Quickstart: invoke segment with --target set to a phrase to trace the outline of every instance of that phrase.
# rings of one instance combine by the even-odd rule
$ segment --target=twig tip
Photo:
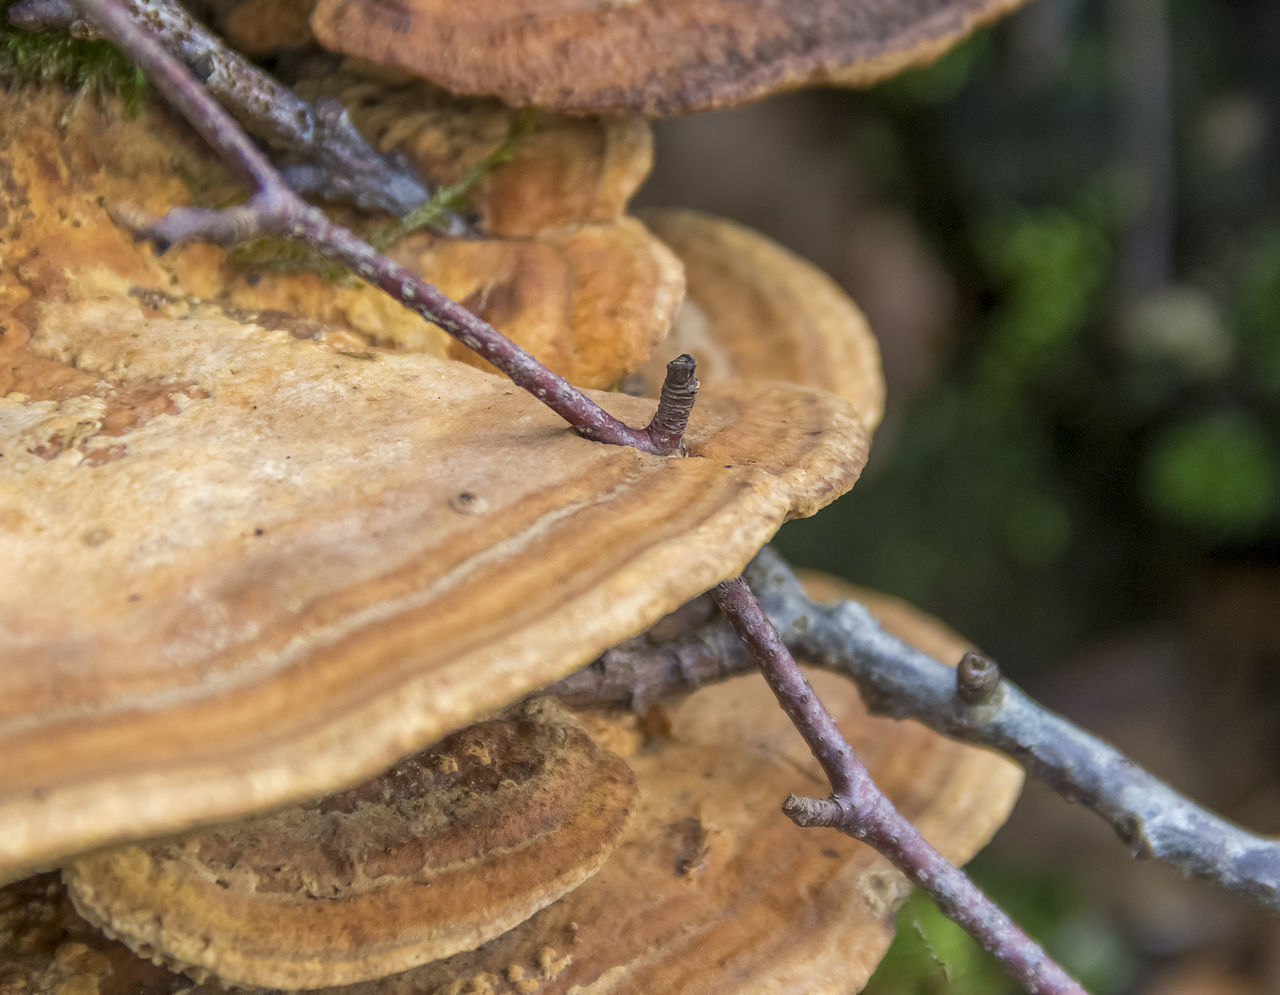
[[[976,652],[970,651],[964,654],[956,668],[956,691],[961,700],[970,705],[986,704],[992,702],[1000,687],[1002,676],[999,666],[995,661]]]
[[[841,815],[841,807],[830,798],[820,799],[792,794],[787,796],[782,805],[782,812],[800,828],[829,827],[836,825]]]
[[[696,377],[696,362],[690,354],[681,354],[667,364],[667,371],[662,387],[657,410],[645,431],[658,455],[684,454],[683,438],[700,385]]]

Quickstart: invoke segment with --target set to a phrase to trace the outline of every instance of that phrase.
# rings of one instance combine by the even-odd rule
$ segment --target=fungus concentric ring
[[[183,195],[173,164],[211,169],[166,118],[110,122],[83,104],[60,133],[52,93],[6,96],[1,154],[14,180],[0,195],[16,206],[2,235],[23,253],[0,262],[0,317],[20,371],[42,371],[0,399],[0,509],[0,755],[0,881],[100,846],[246,815],[351,784],[444,734],[563,675],[739,569],[788,517],[813,513],[852,485],[866,456],[866,433],[852,409],[827,393],[797,387],[728,385],[699,399],[688,436],[690,459],[665,459],[585,441],[511,383],[444,358],[372,349],[342,326],[202,302],[185,281],[222,258],[216,248],[194,245],[163,263],[114,225],[103,204],[133,201],[152,211]],[[653,402],[609,393],[598,400],[633,425],[649,421]]]
[[[662,722],[648,721],[649,738],[637,737],[635,718],[611,713],[584,713],[583,720],[594,736],[608,735],[638,777],[640,802],[623,844],[596,875],[522,924],[472,951],[375,981],[325,991],[326,995],[401,995],[480,988],[498,995],[522,995],[533,988],[548,995],[582,989],[624,995],[676,990],[850,992],[864,984],[891,941],[894,905],[907,893],[904,879],[869,848],[831,830],[798,830],[777,810],[786,793],[824,790],[821,773],[760,679],[744,676],[661,707]],[[1007,816],[1023,782],[1018,766],[986,750],[949,741],[914,723],[868,716],[852,683],[827,672],[808,675],[858,753],[901,811],[953,862],[963,863],[982,847]],[[954,661],[971,646],[946,627],[904,603],[812,573],[803,578],[814,598],[858,598],[892,632],[942,660]],[[55,897],[46,918],[57,925],[41,956],[25,955],[24,976],[47,977],[56,970],[53,953],[63,937],[91,947],[121,977],[141,972],[114,943],[90,937]],[[163,995],[178,978],[141,983],[134,995]],[[226,990],[212,982],[198,989],[204,995]]]
[[[63,874],[80,914],[134,949],[199,979],[211,975],[231,984],[292,989],[348,984],[388,975],[480,945],[515,926],[595,873],[617,846],[635,807],[635,780],[622,760],[596,747],[564,708],[545,698],[461,730],[362,784],[306,805],[166,840],[128,845],[78,859]]]
[[[874,430],[883,415],[884,383],[879,371],[879,348],[863,314],[837,283],[811,263],[755,231],[727,220],[689,210],[651,209],[641,214],[647,226],[668,244],[684,264],[687,292],[665,344],[668,350],[689,352],[699,357],[699,376],[704,384],[713,385],[733,379],[776,380],[829,390],[851,404],[868,430]],[[655,396],[661,384],[662,366],[653,359],[640,371],[647,395]]]

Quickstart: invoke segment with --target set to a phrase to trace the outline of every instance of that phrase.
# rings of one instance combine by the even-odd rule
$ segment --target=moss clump
[[[29,83],[46,84],[57,83],[75,88],[83,94],[89,93],[119,98],[131,115],[141,112],[146,88],[146,80],[140,69],[109,42],[74,38],[60,31],[27,32],[10,27],[7,12],[15,0],[0,0],[0,84]]]

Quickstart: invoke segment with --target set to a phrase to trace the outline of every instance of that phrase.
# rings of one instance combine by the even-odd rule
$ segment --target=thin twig
[[[276,236],[304,242],[325,257],[337,261],[470,348],[559,415],[585,438],[663,455],[647,428],[632,428],[617,419],[502,334],[408,270],[390,260],[294,194],[263,155],[229,116],[184,68],[115,0],[75,0],[77,7],[97,28],[135,59],[160,91],[217,151],[257,189],[245,205],[223,211],[177,207],[156,221],[119,208],[116,217],[161,248],[198,239],[229,245],[264,236]]]
[[[1248,898],[1274,913],[1280,913],[1280,840],[1251,833],[1203,809],[1105,743],[1035,702],[974,653],[963,671],[951,668],[889,634],[857,602],[814,603],[781,557],[766,546],[745,573],[792,652],[809,663],[853,679],[872,713],[917,721],[949,737],[999,750],[1070,801],[1081,803],[1108,821],[1136,857],[1158,860],[1188,876],[1200,878]],[[754,664],[726,625],[697,621],[660,640],[640,637],[609,651],[594,663],[550,687],[573,704],[610,703],[643,705],[751,670]]]
[[[383,210],[401,217],[430,198],[430,191],[407,163],[392,162],[377,153],[357,131],[341,104],[334,100],[319,100],[314,107],[231,49],[172,0],[121,0],[121,4],[166,50],[196,74],[204,86],[241,125],[275,149],[295,156],[301,161],[285,170],[286,179],[295,191],[353,203],[362,208]],[[25,30],[60,28],[81,36],[93,36],[93,26],[78,18],[70,0],[21,0],[9,9],[10,24]],[[448,234],[464,234],[465,226],[457,216],[447,211],[435,225]]]
[[[1068,975],[961,871],[933,848],[876,785],[809,684],[747,583],[740,578],[722,583],[712,590],[712,597],[747,648],[783,708],[822,767],[834,791],[826,800],[788,796],[782,811],[801,827],[829,826],[870,845],[927,894],[948,918],[956,922],[1001,963],[1005,970],[1033,995],[1081,994],[1085,991]]]

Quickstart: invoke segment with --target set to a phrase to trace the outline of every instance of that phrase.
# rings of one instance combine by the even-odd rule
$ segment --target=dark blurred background
[[[1280,3],[1273,0],[1039,0],[934,65],[866,93],[811,92],[660,124],[656,171],[640,202],[697,207],[759,228],[830,272],[865,309],[884,349],[890,408],[862,482],[816,520],[788,525],[778,542],[792,561],[907,597],[977,642],[1037,697],[1110,740],[1192,796],[1256,830],[1280,833]],[[1158,866],[1135,864],[1101,821],[1033,786],[975,871],[1096,993],[1280,993],[1280,922]],[[1008,992],[999,972],[922,901],[904,910],[898,944],[872,987],[874,992]]]

